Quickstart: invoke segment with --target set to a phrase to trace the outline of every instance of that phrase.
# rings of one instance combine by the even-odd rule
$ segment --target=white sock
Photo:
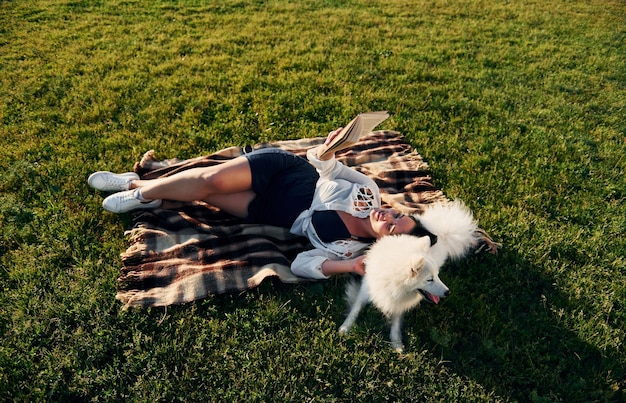
[[[134,197],[140,201],[143,202],[147,202],[151,200],[146,200],[143,196],[141,190],[141,188],[136,188],[134,192]]]

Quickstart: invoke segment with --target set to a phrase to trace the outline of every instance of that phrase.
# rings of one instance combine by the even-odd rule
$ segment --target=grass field
[[[451,401],[617,402],[626,399],[626,353],[623,346],[626,329],[626,204],[626,2],[619,0],[374,1],[304,0],[78,1],[0,1],[0,400],[7,401]],[[162,158],[200,156],[227,146],[324,135],[362,111],[388,109],[393,116],[381,127],[401,131],[430,164],[435,182],[450,198],[460,198],[474,210],[482,227],[505,246],[499,255],[474,257],[445,268],[442,276],[453,292],[440,306],[423,306],[407,315],[404,330],[406,354],[398,355],[389,349],[387,323],[372,308],[361,317],[354,332],[345,338],[336,333],[345,311],[342,277],[308,285],[290,286],[269,282],[247,293],[217,296],[178,307],[123,311],[114,296],[130,218],[106,213],[100,207],[102,195],[86,187],[88,173],[102,169],[125,172],[149,148]]]

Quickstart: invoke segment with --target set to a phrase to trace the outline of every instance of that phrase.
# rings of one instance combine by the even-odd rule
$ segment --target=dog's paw
[[[401,343],[396,342],[392,342],[392,347],[395,352],[400,354],[404,352],[404,345]]]
[[[348,326],[344,325],[340,326],[339,330],[338,330],[340,334],[347,334],[349,331],[350,330]]]

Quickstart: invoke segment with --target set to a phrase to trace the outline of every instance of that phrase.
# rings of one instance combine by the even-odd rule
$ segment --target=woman
[[[104,191],[118,191],[104,199],[103,206],[108,211],[122,213],[136,209],[158,207],[163,199],[187,202],[202,200],[250,223],[273,225],[288,228],[296,235],[307,236],[315,249],[300,253],[291,265],[292,272],[299,276],[320,279],[327,278],[334,274],[352,272],[363,275],[365,271],[362,252],[376,239],[389,234],[410,233],[420,230],[421,226],[415,218],[403,215],[393,209],[381,209],[380,192],[374,181],[365,175],[343,165],[331,155],[320,159],[315,148],[307,152],[308,161],[284,150],[271,148],[258,150],[216,166],[189,169],[164,178],[142,180],[134,173],[115,174],[103,171],[92,174],[88,180],[89,186]],[[341,128],[330,133],[324,144],[330,143],[340,133]]]

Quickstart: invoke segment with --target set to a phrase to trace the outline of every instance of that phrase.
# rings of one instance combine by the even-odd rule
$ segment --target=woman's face
[[[407,216],[394,209],[387,209],[380,208],[374,209],[370,212],[370,223],[377,238],[387,235],[394,234],[405,234],[410,232],[415,226],[415,222]]]

